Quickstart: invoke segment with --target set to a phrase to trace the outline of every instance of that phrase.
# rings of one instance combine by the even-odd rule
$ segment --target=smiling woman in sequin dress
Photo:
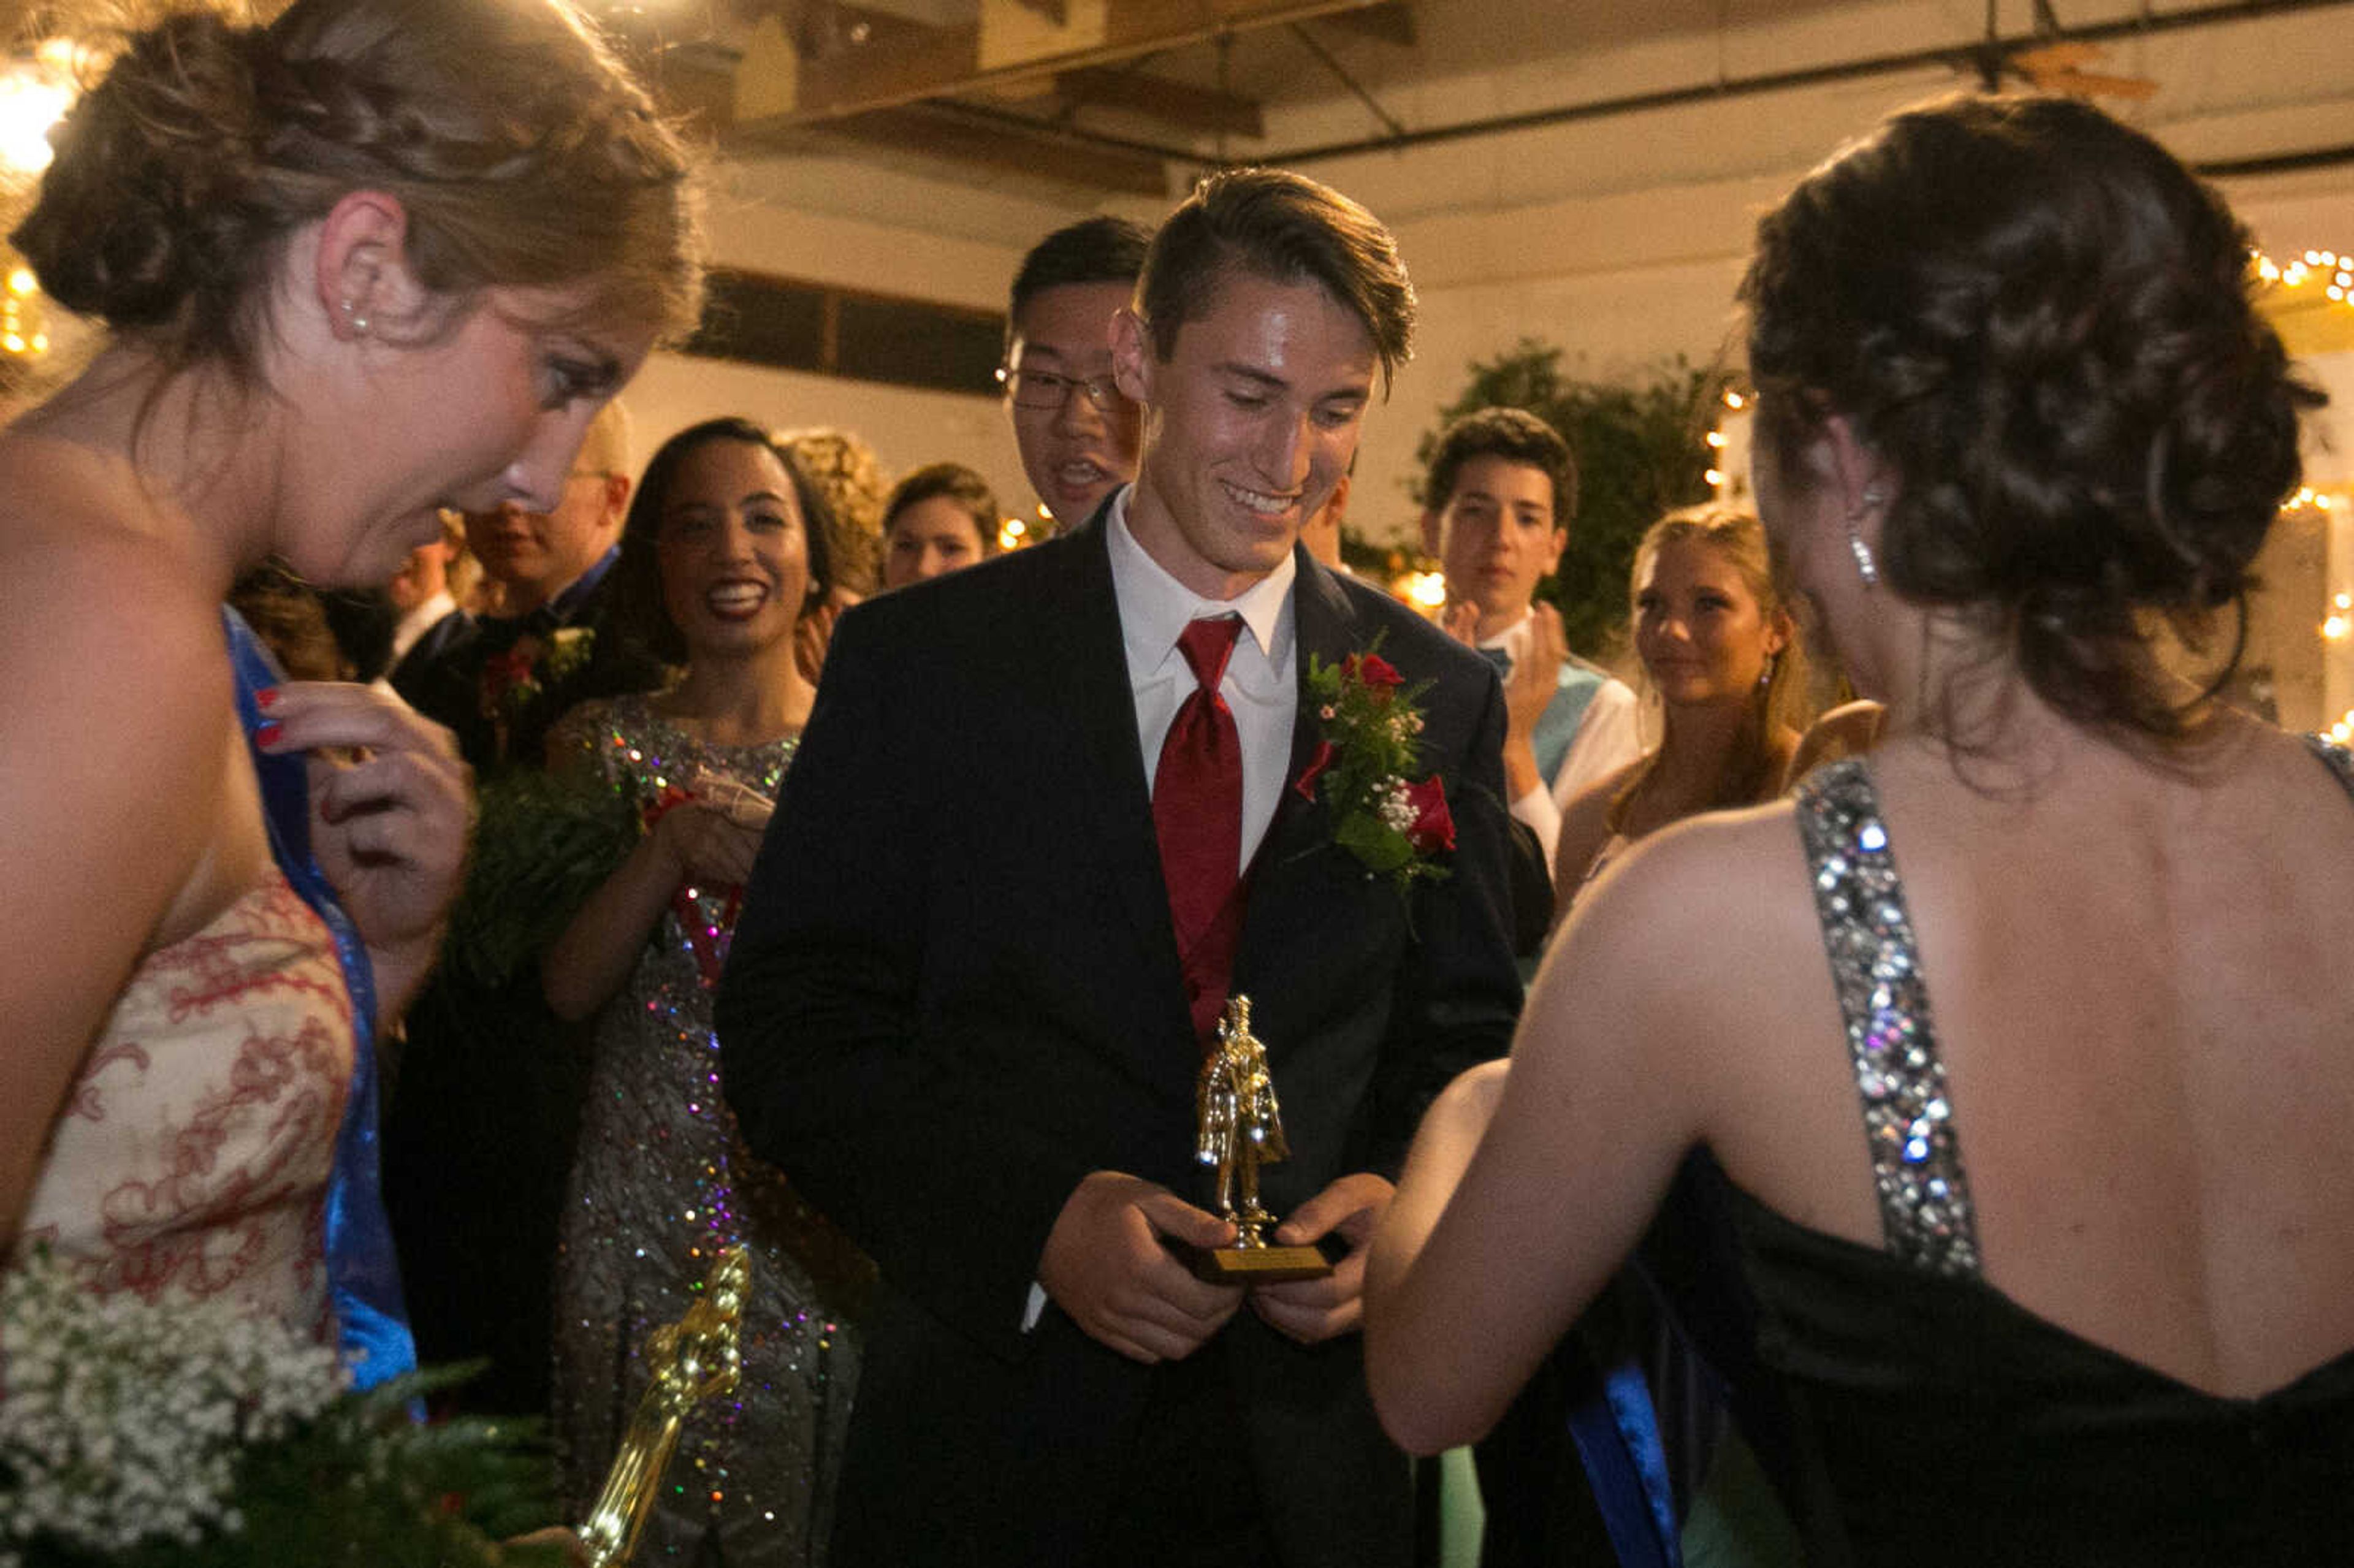
[[[1478,1434],[1636,1239],[1696,1146],[1730,1237],[1728,1277],[1669,1291],[1752,1357],[1735,1383],[1781,1419],[1780,1442],[1762,1442],[1816,1563],[2257,1564],[2341,1558],[2354,1430],[2354,765],[2343,750],[2277,732],[2205,699],[2232,664],[2231,615],[2280,502],[2297,486],[2300,387],[2250,297],[2247,232],[2158,144],[2077,101],[1958,100],[1898,116],[1817,171],[1762,222],[1748,280],[1759,509],[1858,689],[1889,709],[1878,749],[1813,771],[1791,800],[1680,824],[1645,840],[1577,901],[1533,990],[1510,1061],[1458,1079],[1431,1109],[1373,1250],[1365,1344],[1373,1397],[1402,1443],[1429,1451]],[[2155,635],[2164,619],[2187,631],[2221,620],[2203,661],[2176,657]]]
[[[578,782],[618,791],[648,826],[635,850],[580,910],[542,966],[550,1005],[568,1019],[598,1014],[595,1059],[562,1228],[557,1282],[555,1420],[570,1503],[580,1511],[592,1500],[647,1379],[642,1350],[649,1330],[683,1315],[718,1250],[739,1242],[750,1247],[754,1283],[743,1329],[744,1372],[736,1393],[692,1414],[637,1561],[777,1565],[820,1562],[830,1525],[829,1499],[856,1374],[855,1339],[845,1318],[861,1289],[864,1263],[767,1165],[745,1152],[720,1095],[710,1009],[737,901],[814,695],[794,660],[793,628],[828,592],[826,531],[812,519],[818,503],[758,427],[731,418],[696,426],[670,440],[650,463],[626,522],[616,582],[620,620],[685,672],[666,692],[583,705],[559,722],[547,745],[551,765]]]

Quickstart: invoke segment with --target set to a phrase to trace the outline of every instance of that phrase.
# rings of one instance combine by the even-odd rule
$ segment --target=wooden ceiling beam
[[[1358,10],[1371,0],[1095,0],[1070,5],[1072,41],[985,62],[981,24],[920,29],[922,37],[911,39],[901,24],[888,49],[858,44],[820,58],[800,59],[791,92],[754,96],[789,101],[792,107],[759,119],[783,125],[807,125],[1127,60],[1138,56],[1233,33]],[[1028,0],[981,0],[1022,7]]]
[[[1414,16],[1405,0],[1384,0],[1357,9],[1331,14],[1323,19],[1331,26],[1402,48],[1414,48],[1419,40]]]
[[[1066,102],[1078,107],[1120,109],[1142,114],[1189,132],[1208,135],[1229,134],[1263,139],[1265,132],[1263,111],[1258,101],[1159,77],[1140,70],[1108,68],[1092,68],[1059,73],[1054,79],[1055,92]]]
[[[1032,131],[994,122],[983,125],[949,109],[918,103],[808,125],[794,126],[773,120],[740,124],[725,143],[731,152],[754,152],[765,149],[803,149],[833,142],[902,152],[991,171],[1059,180],[1090,191],[1112,191],[1165,199],[1170,195],[1167,167],[1158,157],[1055,136],[1051,130]]]

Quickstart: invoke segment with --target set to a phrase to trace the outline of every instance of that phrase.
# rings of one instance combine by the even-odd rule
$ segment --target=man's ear
[[[1553,575],[1558,572],[1560,560],[1567,544],[1568,531],[1565,526],[1557,526],[1553,531],[1553,541],[1546,560],[1545,575]]]
[[[1352,473],[1345,470],[1337,479],[1331,495],[1328,498],[1323,510],[1331,516],[1336,528],[1344,521],[1352,489]]]
[[[604,475],[604,505],[606,520],[610,525],[618,526],[625,520],[627,504],[632,489],[632,481],[628,475],[616,472]]]
[[[1141,319],[1132,308],[1123,307],[1115,313],[1110,324],[1110,343],[1115,383],[1123,397],[1140,406],[1153,402],[1153,372],[1156,365],[1150,334]]]
[[[340,197],[321,223],[307,255],[311,270],[309,290],[339,341],[366,336],[379,323],[412,324],[424,314],[431,294],[415,277],[406,254],[407,209],[398,197],[382,191],[360,189]]]
[[[1443,556],[1444,532],[1443,514],[1437,508],[1426,508],[1421,514],[1420,530],[1425,554],[1435,558]]]

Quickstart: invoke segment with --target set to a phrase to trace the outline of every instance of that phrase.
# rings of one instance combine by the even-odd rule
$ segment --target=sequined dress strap
[[[1797,814],[1861,1103],[1889,1254],[1934,1275],[1976,1277],[1981,1270],[1971,1202],[1918,958],[1918,949],[1866,759],[1856,757],[1817,768],[1797,791]]]
[[[2331,770],[2350,796],[2354,796],[2354,749],[2321,735],[2308,734],[2304,736],[2307,745]]]

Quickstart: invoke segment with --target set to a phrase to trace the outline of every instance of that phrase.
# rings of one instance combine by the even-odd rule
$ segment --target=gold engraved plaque
[[[1250,998],[1232,996],[1216,1033],[1216,1045],[1205,1060],[1197,1087],[1197,1160],[1216,1168],[1216,1207],[1237,1230],[1236,1240],[1224,1247],[1209,1248],[1172,1244],[1198,1277],[1215,1284],[1261,1284],[1320,1277],[1331,1273],[1331,1266],[1315,1245],[1271,1245],[1264,1236],[1278,1220],[1259,1203],[1259,1166],[1285,1160],[1289,1155],[1263,1044],[1250,1033]]]
[[[701,1295],[678,1321],[657,1328],[648,1337],[645,1354],[653,1372],[632,1416],[589,1517],[578,1531],[589,1568],[618,1568],[629,1561],[678,1442],[684,1418],[700,1401],[733,1393],[740,1374],[740,1323],[749,1287],[749,1257],[744,1246],[725,1248],[715,1261]]]

